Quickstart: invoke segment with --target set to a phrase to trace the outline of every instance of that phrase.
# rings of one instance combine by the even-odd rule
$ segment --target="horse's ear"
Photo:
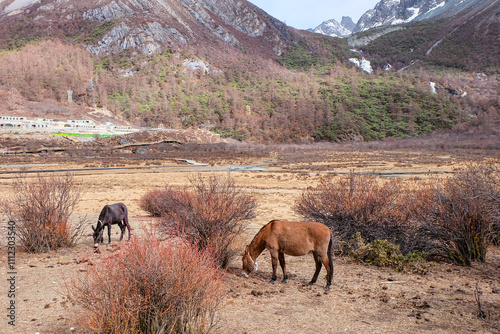
[[[100,224],[102,224],[100,220],[98,220],[98,223],[96,225],[96,229],[100,230],[99,229],[103,226]]]
[[[93,231],[95,231],[95,229],[93,225],[91,225]]]
[[[249,253],[249,245],[246,245],[245,250],[245,254]]]

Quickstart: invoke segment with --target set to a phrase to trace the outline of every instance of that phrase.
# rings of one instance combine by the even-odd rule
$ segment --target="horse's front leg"
[[[108,245],[112,244],[111,243],[111,224],[109,224],[107,225],[108,229]]]
[[[286,265],[284,255],[284,253],[280,252],[279,252],[279,257],[278,255],[280,265],[282,269],[283,273],[283,283],[287,283],[288,275],[287,276]]]
[[[278,259],[278,255],[277,252],[271,252],[272,262],[272,277],[270,281],[271,284],[274,284],[277,278],[276,272],[277,270]]]
[[[312,279],[309,283],[309,285],[313,285],[316,282],[319,275],[320,271],[322,267],[322,263],[320,259],[320,258],[316,252],[313,252],[313,256],[315,261],[316,267],[316,269]]]

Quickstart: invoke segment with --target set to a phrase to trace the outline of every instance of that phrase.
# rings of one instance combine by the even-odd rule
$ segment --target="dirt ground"
[[[15,258],[15,328],[8,325],[7,308],[11,299],[7,298],[10,274],[7,265],[7,219],[1,218],[1,305],[4,315],[0,328],[2,333],[91,333],[79,323],[82,310],[68,301],[65,285],[72,277],[86,270],[86,266],[126,245],[126,240],[120,243],[117,226],[112,229],[112,246],[103,246],[99,255],[92,248],[91,228],[104,204],[123,202],[127,205],[134,234],[140,235],[141,226],[154,224],[154,220],[139,208],[139,199],[149,190],[167,185],[181,187],[188,185],[190,178],[199,174],[203,176],[229,172],[237,185],[253,193],[258,201],[257,217],[249,223],[244,242],[249,242],[258,229],[272,219],[301,220],[292,208],[303,190],[318,183],[321,177],[340,177],[352,171],[377,175],[416,178],[426,177],[427,173],[445,176],[456,167],[469,160],[499,160],[496,155],[454,153],[445,151],[378,150],[368,146],[360,150],[338,146],[316,146],[257,149],[239,146],[197,147],[197,140],[162,143],[147,148],[148,152],[140,156],[133,148],[117,149],[121,144],[116,142],[86,147],[81,144],[59,142],[51,146],[72,148],[61,152],[19,153],[27,148],[27,144],[10,138],[0,142],[4,152],[16,150],[19,154],[5,155],[0,159],[0,198],[8,197],[18,170],[69,170],[85,190],[75,209],[73,220],[86,216],[85,235],[75,247],[42,254],[28,254],[18,251]],[[326,271],[322,271],[317,284],[311,287],[308,283],[314,271],[313,256],[286,257],[290,278],[287,284],[280,283],[280,271],[275,285],[269,284],[271,269],[269,253],[265,251],[259,258],[259,270],[246,279],[241,276],[241,258],[234,258],[225,277],[227,292],[218,313],[216,333],[462,333],[500,333],[500,248],[490,246],[486,263],[474,263],[470,268],[441,263],[431,265],[425,276],[359,264],[346,257],[336,257],[334,282],[328,293],[324,289]],[[485,319],[478,318],[479,304],[474,296],[479,292],[481,309],[487,314]],[[39,142],[36,150],[49,144]],[[156,144],[166,138],[154,138]],[[193,160],[203,165],[197,165],[185,160]]]

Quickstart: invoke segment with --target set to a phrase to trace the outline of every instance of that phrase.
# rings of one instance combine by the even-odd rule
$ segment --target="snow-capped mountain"
[[[352,32],[356,25],[349,16],[343,16],[340,24],[334,19],[329,20],[325,21],[314,29],[308,29],[310,31],[333,37],[346,37],[352,34]]]
[[[353,33],[360,32],[375,28],[393,25],[398,25],[415,21],[419,21],[442,17],[451,17],[459,13],[472,7],[482,6],[483,3],[495,1],[496,0],[381,0],[374,7],[363,14],[355,25],[350,17],[343,17],[341,24],[333,19],[324,22],[310,31],[334,37],[347,37]]]
[[[466,69],[476,71],[488,68],[498,68],[500,61],[498,55],[500,51],[500,22],[499,18],[500,8],[500,0],[445,0],[426,11],[422,9],[427,7],[417,7],[417,1],[408,3],[412,6],[414,14],[410,16],[396,16],[398,6],[381,6],[388,5],[390,1],[382,1],[377,5],[379,20],[375,20],[376,15],[370,17],[373,29],[367,29],[361,34],[355,33],[347,38],[348,45],[357,50],[371,60],[374,67],[381,68],[389,64],[396,70],[407,68],[416,64],[423,66],[430,64]],[[398,24],[401,20],[412,24]],[[369,22],[360,20],[357,30],[363,22]],[[383,16],[382,8],[387,9]],[[363,17],[367,18],[370,11]]]
[[[488,0],[395,0],[381,0],[374,8],[369,10],[361,16],[353,32],[359,32],[374,28],[391,25],[397,25],[411,22],[431,19],[441,17],[451,17],[475,5],[484,2]]]

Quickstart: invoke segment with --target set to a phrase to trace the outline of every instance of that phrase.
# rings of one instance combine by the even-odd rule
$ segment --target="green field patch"
[[[68,136],[77,137],[97,137],[95,138],[104,137],[109,137],[115,135],[113,134],[90,134],[72,133],[68,133],[54,132],[51,134],[56,135]]]

